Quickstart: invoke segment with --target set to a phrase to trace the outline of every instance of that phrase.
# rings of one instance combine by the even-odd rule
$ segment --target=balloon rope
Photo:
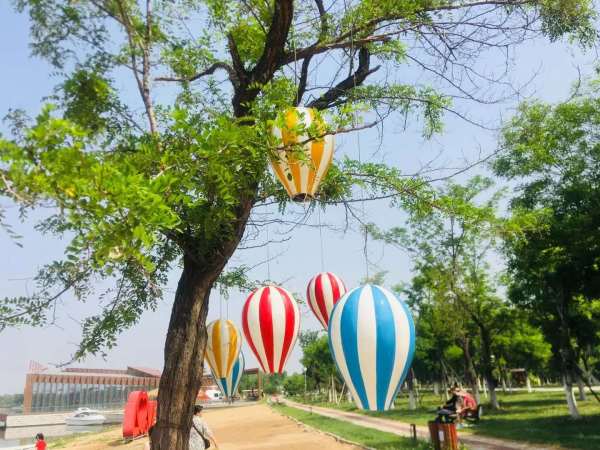
[[[220,289],[219,290],[219,307],[220,311],[219,312],[219,318],[221,319],[223,318],[222,309],[222,295]]]
[[[362,224],[364,231],[364,240],[363,251],[365,263],[365,269],[366,279],[368,282],[369,276],[369,272],[368,249],[368,230],[366,224]],[[364,190],[361,186],[361,196],[362,200],[361,203],[362,215],[363,221],[366,216],[365,211],[365,197]],[[357,139],[358,155],[359,163],[362,164],[361,151],[360,137],[360,133],[356,133]]]
[[[269,236],[269,224],[267,219],[266,230],[266,244],[267,264],[267,278],[270,283],[271,280],[270,261]]]
[[[363,250],[365,262],[365,269],[366,279],[368,282],[369,274],[368,247],[368,231],[366,225],[362,223],[364,230],[364,243]],[[353,69],[353,59],[355,50],[354,45],[354,37],[353,35],[354,23],[351,24],[350,33],[351,46],[350,53],[350,74]],[[364,190],[361,186],[360,192],[361,190],[362,203],[361,201],[362,211],[362,217],[364,221],[365,215],[365,199]],[[359,162],[362,166],[361,152],[360,139],[360,132],[356,133],[357,138],[358,156]],[[344,0],[344,7],[347,8],[347,4]]]
[[[322,232],[321,213],[320,207],[317,204],[318,212],[318,223],[320,242],[320,247],[321,267],[321,271],[324,272],[325,271],[324,254],[324,245]]]

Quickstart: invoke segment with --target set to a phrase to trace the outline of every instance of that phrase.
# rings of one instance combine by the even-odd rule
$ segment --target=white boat
[[[74,414],[64,419],[67,425],[74,426],[101,425],[106,421],[106,417],[98,411],[87,408],[79,408]]]

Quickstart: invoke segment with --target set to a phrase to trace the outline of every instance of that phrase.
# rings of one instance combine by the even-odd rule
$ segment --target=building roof
[[[83,368],[74,367],[59,369],[47,369],[42,371],[30,372],[38,374],[47,375],[77,376],[98,377],[107,376],[119,378],[160,378],[161,374],[161,370],[143,367],[134,367],[128,366],[126,370],[118,369],[105,369]]]
[[[129,373],[133,372],[137,372],[141,375],[138,376],[155,377],[160,378],[163,372],[157,369],[156,369],[144,367],[134,366],[136,367],[130,366],[127,367],[127,372]]]

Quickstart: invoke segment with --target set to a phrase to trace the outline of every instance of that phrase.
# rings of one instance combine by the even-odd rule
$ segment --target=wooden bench
[[[483,415],[483,409],[482,405],[478,405],[476,410],[468,410],[464,416],[464,419],[470,422],[476,423],[480,421],[480,420]]]

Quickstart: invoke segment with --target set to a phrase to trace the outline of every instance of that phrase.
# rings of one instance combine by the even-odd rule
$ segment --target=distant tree
[[[598,81],[573,94],[571,99],[555,105],[533,102],[523,103],[514,118],[507,124],[502,135],[501,152],[494,163],[495,173],[516,183],[516,195],[510,206],[514,229],[507,235],[505,250],[510,278],[509,295],[514,303],[529,310],[551,344],[563,378],[565,393],[570,415],[577,419],[579,414],[572,390],[573,383],[582,378],[589,382],[590,372],[580,368],[591,348],[597,348],[600,342],[600,230],[600,101]]]
[[[300,361],[302,365],[306,368],[306,375],[309,386],[318,390],[329,387],[332,375],[341,383],[337,368],[331,354],[327,335],[320,332],[309,331],[301,333],[302,336],[300,342],[303,354]]]
[[[300,374],[293,374],[286,377],[283,383],[283,389],[286,395],[292,396],[296,396],[300,395],[304,393],[305,385],[305,379],[304,375]]]
[[[263,390],[265,394],[270,395],[280,394],[282,392],[282,388],[287,375],[284,372],[283,374],[279,374],[265,375],[263,378]]]
[[[257,375],[253,374],[244,374],[241,379],[240,381],[239,390],[240,392],[246,390],[257,390],[258,388],[258,382]]]
[[[443,355],[451,343],[455,343],[461,348],[464,367],[464,378],[479,401],[479,393],[476,366],[479,358],[482,372],[490,393],[490,402],[493,408],[499,407],[495,393],[496,382],[492,360],[493,337],[504,327],[502,319],[508,307],[496,293],[495,283],[487,260],[489,253],[495,246],[501,227],[501,222],[496,216],[496,206],[500,195],[487,193],[492,184],[490,179],[475,177],[463,185],[449,183],[438,191],[437,207],[423,213],[410,216],[407,228],[396,227],[384,233],[371,226],[371,234],[376,238],[388,243],[397,245],[408,252],[411,258],[415,277],[406,292],[417,314],[417,326],[426,328],[429,333],[427,344],[432,345],[433,357],[441,358],[433,364],[440,365],[444,363]],[[432,326],[421,322],[433,319]],[[479,347],[474,346],[479,339]]]

